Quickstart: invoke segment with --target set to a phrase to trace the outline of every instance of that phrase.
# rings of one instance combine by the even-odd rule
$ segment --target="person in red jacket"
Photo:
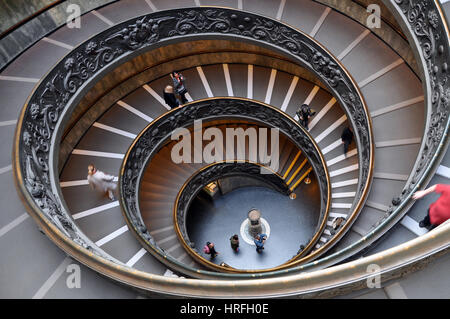
[[[418,191],[413,195],[413,199],[419,199],[433,192],[440,193],[441,195],[436,202],[432,203],[428,210],[428,214],[424,218],[419,224],[420,227],[438,226],[439,225],[450,219],[450,185],[441,184],[437,184],[425,190]]]

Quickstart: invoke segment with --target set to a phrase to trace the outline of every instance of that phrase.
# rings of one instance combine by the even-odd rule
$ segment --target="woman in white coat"
[[[92,164],[88,166],[88,174],[87,178],[88,182],[92,189],[98,190],[108,194],[108,196],[111,200],[115,200],[114,193],[117,188],[117,184],[114,180],[114,176],[106,174],[104,172],[97,170]]]

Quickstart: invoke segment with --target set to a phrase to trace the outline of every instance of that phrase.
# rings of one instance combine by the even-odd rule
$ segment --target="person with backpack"
[[[236,234],[234,235],[230,238],[230,240],[231,248],[236,252],[240,251],[239,250],[239,238],[237,234]]]
[[[310,106],[306,104],[302,104],[300,108],[298,109],[296,113],[299,119],[299,123],[307,130],[308,130],[309,118],[315,115],[317,113],[309,107]]]
[[[214,244],[208,241],[204,247],[203,250],[205,254],[211,255],[211,259],[215,258],[218,254],[218,253],[215,249],[215,248]]]
[[[185,79],[183,75],[179,72],[174,70],[171,74],[172,79],[174,88],[177,94],[179,94],[181,99],[181,104],[184,104],[188,102],[188,101],[185,95],[186,95],[188,91],[187,90],[185,84]]]

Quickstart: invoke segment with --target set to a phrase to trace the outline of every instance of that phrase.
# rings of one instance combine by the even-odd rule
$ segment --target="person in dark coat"
[[[188,101],[185,95],[186,95],[188,91],[187,90],[185,84],[185,79],[183,75],[179,72],[175,71],[174,70],[171,74],[172,79],[174,88],[177,94],[179,94],[181,99],[181,104],[184,104],[188,102]]]
[[[234,235],[230,238],[230,240],[231,248],[236,252],[240,251],[239,250],[239,239],[237,234],[236,234]]]
[[[165,87],[163,94],[165,103],[172,109],[178,107],[180,103],[179,102],[174,93],[173,87],[169,85]]]
[[[316,112],[310,108],[307,104],[303,104],[297,111],[296,113],[299,119],[299,123],[307,130],[308,130],[308,126],[310,117],[314,116]]]
[[[342,143],[344,144],[344,154],[346,155],[348,151],[349,147],[353,140],[353,133],[351,127],[347,126],[344,130],[341,136]]]

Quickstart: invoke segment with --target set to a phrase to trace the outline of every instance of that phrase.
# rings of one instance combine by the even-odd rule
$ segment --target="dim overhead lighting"
[[[296,199],[296,194],[295,193],[291,193],[289,196],[290,199],[292,200]]]

